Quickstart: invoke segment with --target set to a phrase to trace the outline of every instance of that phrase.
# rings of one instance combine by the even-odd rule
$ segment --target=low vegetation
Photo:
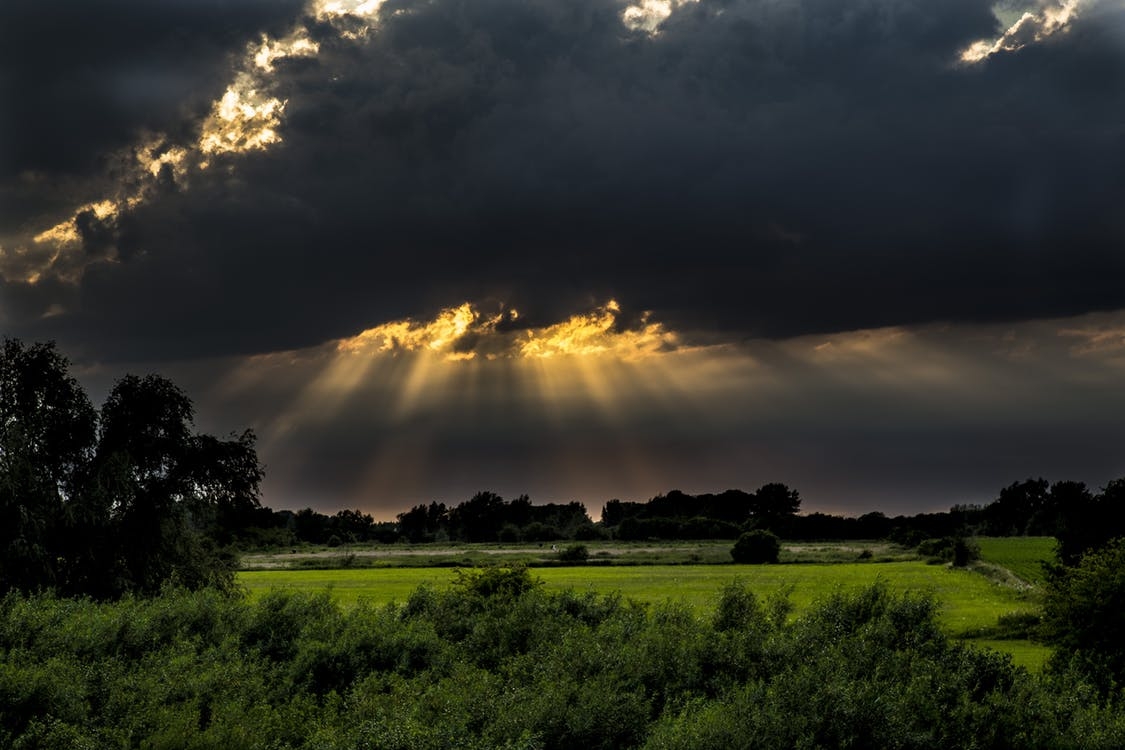
[[[616,594],[652,607],[669,602],[688,606],[700,616],[707,616],[713,610],[722,588],[737,579],[760,596],[786,595],[798,613],[807,611],[818,599],[880,583],[897,592],[917,591],[933,595],[938,607],[938,620],[944,632],[952,637],[980,642],[986,638],[991,646],[1017,656],[1019,664],[1038,670],[1050,655],[1044,645],[1030,642],[1028,633],[1017,634],[996,629],[1001,617],[1039,612],[1038,592],[997,583],[975,572],[931,565],[919,560],[882,563],[856,561],[854,551],[849,562],[769,565],[668,565],[555,567],[534,569],[548,591],[560,591],[568,589],[605,595]],[[378,606],[404,601],[417,586],[424,585],[441,591],[449,587],[454,576],[448,569],[422,568],[333,569],[329,570],[269,570],[240,572],[237,581],[254,597],[261,597],[276,589],[312,593],[328,591],[333,600],[349,607],[361,602]]]
[[[1034,677],[998,653],[965,647],[941,634],[934,599],[892,592],[885,584],[825,597],[796,617],[784,597],[760,598],[745,584],[724,586],[709,617],[672,601],[646,608],[615,595],[549,590],[526,570],[464,571],[447,589],[417,588],[400,604],[340,606],[327,595],[276,591],[251,600],[218,592],[169,590],[156,597],[108,603],[9,593],[0,606],[0,746],[19,748],[102,747],[342,748],[541,748],[914,747],[1043,747],[1116,748],[1125,743],[1125,714],[1070,672]]]

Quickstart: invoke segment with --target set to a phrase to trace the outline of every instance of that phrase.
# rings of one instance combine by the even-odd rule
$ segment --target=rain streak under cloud
[[[903,0],[755,2],[404,2],[228,3],[225,19],[178,2],[152,8],[121,0],[79,29],[24,1],[0,10],[0,28],[54,28],[58,41],[17,66],[27,43],[0,32],[0,94],[7,104],[0,128],[0,325],[12,336],[56,339],[97,389],[129,369],[162,369],[184,383],[211,429],[257,428],[267,469],[266,502],[277,507],[363,507],[385,517],[417,501],[462,499],[483,488],[545,500],[643,499],[674,487],[703,492],[783,480],[801,489],[808,509],[906,511],[988,500],[1001,485],[1033,473],[1102,483],[1125,472],[1119,456],[1125,297],[1125,124],[1125,8],[1114,0],[1000,4]],[[75,120],[61,140],[60,113]]]

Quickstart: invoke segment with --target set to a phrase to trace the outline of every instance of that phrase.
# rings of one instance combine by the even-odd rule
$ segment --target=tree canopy
[[[263,474],[255,450],[253,433],[249,430],[225,440],[193,431],[193,402],[171,381],[159,375],[126,375],[116,383],[100,411],[95,409],[53,343],[26,344],[6,339],[0,359],[0,540],[5,551],[0,563],[0,590],[52,590],[107,598],[128,592],[153,593],[170,580],[192,588],[208,584],[230,585],[233,574],[214,543],[215,531],[260,506],[259,485]]]
[[[1125,538],[1119,538],[1082,556],[1079,562],[1071,567],[1057,566],[1051,572],[1044,600],[1043,634],[1056,649],[1054,667],[1060,671],[1072,666],[1106,692],[1125,685],[1125,643],[1121,640],[1125,630]]]

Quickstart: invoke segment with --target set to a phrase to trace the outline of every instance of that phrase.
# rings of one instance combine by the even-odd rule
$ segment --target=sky
[[[273,508],[361,509],[385,520],[419,502],[459,503],[481,489],[543,502],[583,501],[596,519],[606,499],[645,500],[672,489],[698,493],[784,482],[800,491],[805,511],[910,513],[992,501],[1001,487],[1030,476],[1085,481],[1096,489],[1125,470],[1125,0],[407,0],[6,0],[0,6],[0,333],[30,341],[54,339],[98,404],[125,372],[168,375],[195,401],[197,428],[221,435],[253,427],[266,471],[262,501]]]

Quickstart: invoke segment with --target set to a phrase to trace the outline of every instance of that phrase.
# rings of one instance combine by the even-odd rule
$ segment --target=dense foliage
[[[1053,666],[1056,670],[1073,669],[1097,684],[1103,692],[1110,693],[1125,685],[1125,539],[1118,539],[1104,547],[1088,552],[1075,567],[1054,566],[1049,573],[1044,604],[1043,634],[1056,650]]]
[[[784,600],[762,602],[737,582],[727,587],[709,620],[673,603],[648,609],[614,597],[546,592],[524,571],[466,571],[448,592],[421,588],[399,606],[339,608],[327,597],[275,592],[254,602],[215,591],[170,591],[151,599],[126,598],[115,603],[10,594],[0,602],[0,746],[16,748],[106,747],[195,748],[664,748],[796,747],[985,748],[1032,747],[1111,748],[1125,746],[1125,714],[1070,677],[1061,688],[1014,667],[1004,656],[951,643],[938,632],[930,599],[892,594],[884,587],[830,598],[805,616],[792,621]]]
[[[53,589],[65,593],[112,597],[128,592],[154,593],[170,581],[190,588],[231,585],[231,565],[219,548],[231,529],[254,524],[262,475],[251,431],[222,440],[192,431],[193,407],[186,395],[164,377],[127,375],[115,384],[100,412],[94,409],[84,391],[68,371],[70,363],[49,344],[26,345],[6,339],[0,352],[0,549],[0,591]]]

